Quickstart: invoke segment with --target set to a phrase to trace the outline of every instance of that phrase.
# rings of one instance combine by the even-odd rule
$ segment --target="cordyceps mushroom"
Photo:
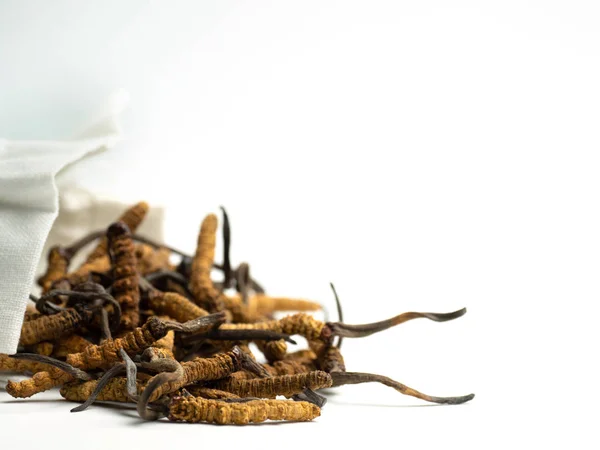
[[[364,372],[347,371],[341,347],[342,339],[365,337],[414,319],[423,318],[438,322],[453,320],[463,315],[466,309],[445,313],[407,312],[379,322],[356,325],[347,324],[343,319],[340,301],[332,283],[339,321],[317,320],[309,312],[325,310],[319,303],[290,296],[270,296],[252,277],[249,263],[241,263],[234,270],[230,260],[231,231],[228,213],[222,208],[223,262],[214,262],[218,221],[214,214],[207,215],[202,222],[194,257],[135,233],[148,210],[148,204],[141,202],[127,210],[118,220],[106,229],[91,233],[68,246],[56,246],[49,251],[47,272],[38,280],[43,289],[41,297],[29,296],[36,303],[26,309],[17,355],[0,355],[0,371],[11,371],[33,376],[22,381],[9,381],[5,390],[14,397],[24,398],[57,386],[65,399],[81,403],[71,411],[84,411],[96,401],[129,403],[143,420],[156,420],[166,416],[170,421],[240,425],[268,421],[307,421],[319,417],[327,399],[321,393],[338,386],[376,382],[418,399],[441,404],[461,404],[473,399],[473,394],[454,397],[430,396],[385,376]],[[95,240],[97,244],[80,268],[69,269],[72,258]],[[309,348],[296,348],[295,334],[305,338]],[[213,279],[214,268],[222,272],[224,278]],[[292,315],[282,316],[283,311],[296,311]]]
[[[324,323],[305,313],[300,313],[288,316],[281,319],[248,324],[223,324],[220,328],[224,330],[257,329],[274,331],[292,335],[300,335],[310,341],[317,341],[330,342],[334,336],[353,338],[365,337],[385,330],[413,319],[424,318],[438,322],[444,322],[458,318],[466,313],[466,308],[449,313],[430,313],[410,312],[404,313],[389,319],[378,322],[360,325],[352,325],[336,322],[330,322]]]
[[[77,249],[83,248],[87,240],[93,240],[100,237],[100,240],[94,249],[91,251],[83,265],[66,277],[71,284],[77,284],[86,280],[92,271],[103,272],[110,269],[110,262],[108,254],[109,250],[108,238],[102,233],[90,235],[83,240],[84,245],[79,243]],[[133,234],[135,232],[144,219],[149,209],[149,205],[145,202],[140,202],[130,208],[122,214],[118,221],[124,223]]]
[[[308,421],[320,416],[321,408],[312,403],[303,401],[277,400],[269,400],[255,399],[246,401],[242,399],[220,400],[210,400],[202,398],[189,396],[178,396],[173,398],[165,411],[170,421],[181,421],[191,423],[206,423],[244,425],[250,423],[259,423],[267,420],[280,421]]]
[[[10,356],[11,358],[49,365],[50,367],[46,370],[36,372],[32,378],[18,382],[10,381],[7,383],[6,390],[12,397],[19,398],[26,398],[76,379],[87,381],[92,378],[89,374],[65,362],[49,357],[33,354],[18,353]]]
[[[137,269],[137,260],[135,254],[135,249],[130,230],[126,224],[122,222],[118,222],[111,225],[107,231],[108,246],[112,265],[113,284],[112,286],[114,295],[122,310],[122,315],[120,328],[125,331],[129,331],[136,328],[139,324],[140,319],[139,310],[140,297],[139,286],[139,275]]]
[[[203,221],[199,233],[196,252],[192,262],[189,287],[197,304],[201,307],[211,312],[224,310],[222,295],[215,287],[210,277],[210,274],[214,260],[217,226],[218,220],[215,214],[209,214]]]
[[[439,397],[427,395],[385,376],[367,373],[349,372],[331,372],[332,381],[332,387],[334,387],[351,384],[359,384],[371,382],[377,382],[393,388],[402,394],[412,396],[430,402],[441,404],[459,404],[464,403],[474,398],[475,394],[471,394],[455,397]]]
[[[209,383],[209,387],[233,393],[240,397],[274,398],[279,395],[287,397],[291,397],[302,392],[307,388],[315,390],[320,389],[327,388],[332,386],[332,379],[330,375],[321,371],[313,371],[291,375],[281,375],[263,378],[245,379],[230,377]],[[190,391],[193,395],[194,391],[190,387]]]

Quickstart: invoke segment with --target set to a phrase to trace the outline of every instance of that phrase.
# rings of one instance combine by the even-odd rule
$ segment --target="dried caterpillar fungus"
[[[140,321],[139,312],[140,293],[139,292],[139,276],[137,270],[137,263],[135,255],[135,250],[129,229],[123,222],[118,222],[109,227],[107,234],[111,254],[113,262],[113,287],[114,295],[120,306],[122,311],[121,326],[123,330],[131,330],[137,327]]]
[[[175,397],[169,406],[169,420],[193,423],[204,422],[224,425],[229,424],[240,425],[263,422],[267,420],[284,421],[308,421],[320,416],[320,408],[312,403],[281,400],[255,400],[242,403],[229,403],[219,400],[210,400],[192,397]]]
[[[73,285],[85,280],[91,272],[104,272],[110,267],[110,263],[108,255],[108,241],[106,237],[102,237],[95,248],[91,251],[83,265],[67,277]],[[127,226],[131,233],[135,232],[145,217],[149,209],[149,205],[145,202],[140,202],[133,206],[123,213],[117,221],[123,223]]]
[[[361,338],[417,318],[441,322],[461,317],[465,309],[446,314],[409,312],[379,322],[356,325],[344,323],[338,299],[339,322],[319,321],[309,312],[323,310],[318,302],[291,297],[272,297],[250,274],[250,264],[242,263],[233,269],[230,258],[231,232],[227,215],[223,209],[223,252],[221,261],[215,261],[218,220],[213,213],[202,220],[194,256],[134,233],[148,211],[148,205],[142,201],[124,213],[119,221],[105,229],[95,231],[68,246],[52,248],[48,255],[48,268],[39,281],[45,293],[41,297],[29,296],[36,303],[26,309],[18,354],[9,356],[0,354],[0,370],[34,375],[23,381],[10,381],[5,389],[11,396],[24,398],[57,386],[65,399],[82,403],[71,410],[83,411],[96,401],[131,402],[143,420],[156,420],[164,416],[173,421],[240,425],[270,420],[305,421],[318,417],[326,400],[321,390],[345,385],[375,382],[388,386],[403,394],[434,403],[455,404],[467,402],[474,396],[444,397],[429,396],[384,376],[363,372],[348,372],[340,347],[341,338]],[[73,270],[68,265],[77,253],[93,242],[95,246],[83,265]],[[305,338],[309,348],[298,347],[296,335]],[[295,311],[289,315],[275,314],[282,311]],[[251,353],[256,347],[263,355]]]
[[[216,236],[218,219],[215,214],[210,214],[203,220],[198,238],[197,249],[192,264],[190,278],[190,289],[194,296],[197,304],[210,312],[220,311],[224,308],[220,292],[215,288],[210,276],[214,260],[216,241]]]
[[[320,371],[314,371],[292,375],[282,375],[265,378],[243,379],[232,377],[227,378],[211,383],[210,387],[232,393],[242,397],[274,398],[279,395],[290,397],[301,392],[306,388],[315,389],[319,389],[331,387],[332,383],[332,379],[327,373]]]

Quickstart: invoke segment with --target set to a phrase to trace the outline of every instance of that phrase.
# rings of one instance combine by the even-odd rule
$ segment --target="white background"
[[[33,139],[63,138],[72,134],[97,104],[116,88],[128,89],[133,103],[123,121],[127,139],[118,149],[84,162],[90,175],[84,183],[125,198],[141,198],[168,205],[167,238],[171,244],[192,251],[202,216],[226,204],[233,224],[233,261],[250,261],[253,272],[271,293],[313,298],[334,309],[327,282],[336,282],[348,323],[370,322],[409,310],[445,312],[468,306],[468,315],[444,325],[422,320],[361,340],[345,340],[347,369],[382,373],[432,395],[477,394],[471,403],[460,406],[429,406],[381,386],[351,386],[338,390],[315,423],[240,428],[139,422],[133,413],[97,407],[76,415],[55,392],[17,402],[0,391],[2,442],[47,448],[110,448],[138,442],[157,449],[171,442],[196,447],[327,448],[337,443],[413,448],[597,448],[598,314],[600,259],[599,170],[600,124],[600,11],[593,1],[403,1],[101,2],[0,0],[0,137]]]

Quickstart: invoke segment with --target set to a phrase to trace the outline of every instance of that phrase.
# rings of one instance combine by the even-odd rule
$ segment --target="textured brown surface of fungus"
[[[216,237],[218,221],[217,216],[213,214],[209,214],[202,222],[198,239],[196,252],[192,264],[189,286],[197,304],[211,312],[220,311],[224,308],[220,292],[216,289],[210,276],[215,256]]]
[[[215,263],[218,223],[216,214],[208,214],[201,223],[195,254],[191,256],[162,243],[157,243],[135,233],[148,211],[148,204],[140,202],[129,209],[114,223],[67,246],[52,247],[47,257],[47,271],[38,281],[42,289],[41,297],[29,296],[35,302],[26,309],[17,355],[0,355],[0,371],[32,376],[22,381],[9,381],[5,389],[12,397],[25,398],[58,386],[63,399],[80,403],[71,412],[85,411],[97,401],[132,403],[143,421],[164,418],[179,422],[240,425],[269,421],[295,422],[312,420],[320,415],[327,399],[316,391],[351,384],[380,383],[400,393],[433,403],[458,404],[472,400],[473,394],[454,397],[440,397],[428,395],[385,376],[363,372],[348,372],[340,346],[343,338],[362,338],[418,318],[439,322],[456,319],[466,313],[465,309],[449,313],[408,312],[374,323],[351,325],[344,322],[338,296],[332,284],[338,310],[339,322],[320,321],[310,313],[324,310],[319,302],[291,297],[271,297],[251,275],[250,264],[243,262],[233,269],[230,261],[231,233],[229,218],[223,208],[223,261]],[[81,267],[70,269],[70,263],[76,254],[96,242]],[[294,336],[302,336],[308,343],[308,348],[298,349]],[[217,269],[220,279],[212,279],[212,269]],[[255,345],[262,355],[251,353]]]
[[[131,330],[136,328],[139,324],[139,305],[140,301],[139,284],[139,274],[137,268],[137,262],[135,254],[135,249],[129,228],[122,222],[117,222],[109,227],[107,234],[112,264],[112,269],[113,281],[112,287],[114,296],[121,307],[122,312],[121,327],[124,330]]]
[[[67,309],[54,315],[44,316],[25,322],[22,327],[19,345],[28,346],[45,341],[58,339],[73,332],[89,320],[89,315],[75,309]]]
[[[301,392],[306,388],[315,390],[318,389],[327,388],[332,386],[332,380],[330,375],[320,370],[292,375],[282,375],[264,378],[246,379],[242,379],[231,377],[219,380],[210,384],[213,388],[233,393],[241,397],[274,398],[279,395],[290,397]]]
[[[220,400],[210,400],[192,397],[175,397],[169,406],[169,420],[193,423],[206,422],[204,423],[243,425],[251,423],[259,423],[267,420],[278,421],[307,421],[312,420],[320,415],[320,408],[312,403],[283,400],[253,400],[246,402],[230,403]]]

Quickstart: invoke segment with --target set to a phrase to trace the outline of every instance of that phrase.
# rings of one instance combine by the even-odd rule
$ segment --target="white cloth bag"
[[[88,233],[105,227],[117,218],[128,205],[121,203],[117,198],[86,190],[85,183],[60,182],[60,172],[66,165],[71,165],[68,180],[74,180],[73,173],[77,169],[73,164],[90,154],[111,148],[123,137],[118,122],[118,117],[129,101],[127,92],[119,91],[112,95],[106,105],[87,130],[75,139],[60,141],[12,141],[0,139],[0,279],[0,353],[12,354],[16,351],[29,293],[35,290],[35,278],[46,265],[45,249],[57,244],[68,244]],[[162,239],[163,209],[154,205],[141,231],[155,239]]]

